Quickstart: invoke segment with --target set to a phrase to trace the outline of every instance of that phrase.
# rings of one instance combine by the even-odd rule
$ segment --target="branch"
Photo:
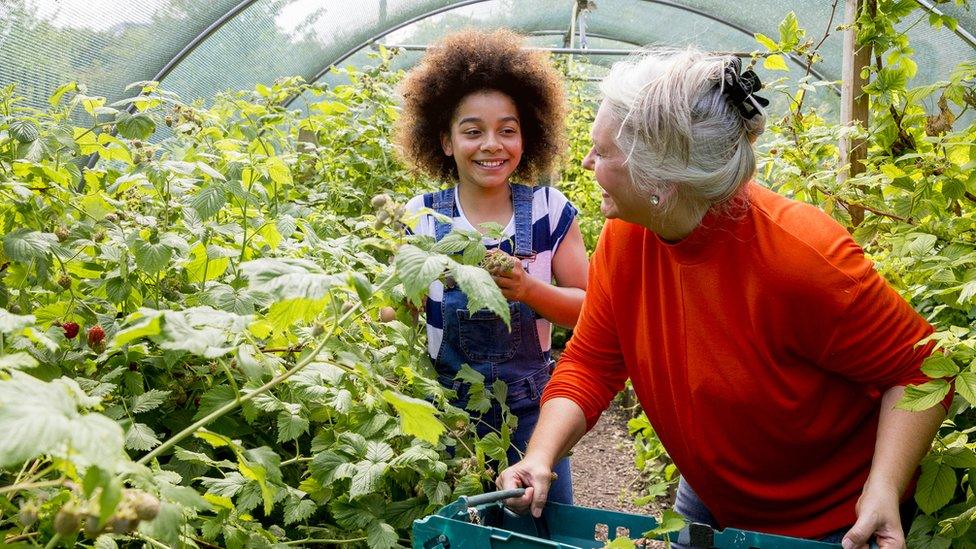
[[[257,389],[222,406],[196,422],[185,428],[158,447],[138,460],[138,464],[145,465],[186,438],[192,435],[199,429],[235,409],[242,404],[268,391],[308,366],[326,346],[335,334],[338,327],[360,309],[365,306],[361,303],[352,308],[334,323],[331,330],[307,356],[290,369],[272,379]],[[394,280],[396,274],[392,274],[378,285],[377,289],[381,289]]]
[[[859,203],[847,201],[828,191],[822,187],[814,184],[813,188],[827,196],[834,199],[846,209],[850,207],[856,207],[872,213],[879,216],[895,220],[913,225],[916,225],[911,220],[886,211],[881,210]]]

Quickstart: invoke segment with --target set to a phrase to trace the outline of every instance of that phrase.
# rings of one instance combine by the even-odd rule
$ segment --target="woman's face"
[[[521,159],[523,147],[519,116],[515,103],[509,96],[497,91],[486,91],[471,94],[465,97],[458,106],[451,121],[450,133],[442,135],[441,140],[444,153],[453,157],[457,166],[461,184],[475,186],[488,189],[507,184],[510,176],[516,169]]]
[[[625,155],[618,147],[614,138],[621,125],[610,116],[610,111],[605,102],[600,106],[591,131],[592,147],[583,161],[583,167],[594,172],[595,178],[604,191],[600,210],[606,218],[618,218],[639,224],[647,215],[649,210],[649,202],[637,192],[625,164]]]

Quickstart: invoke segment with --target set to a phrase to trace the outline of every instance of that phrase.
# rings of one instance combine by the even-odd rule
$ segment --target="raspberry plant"
[[[352,84],[328,90],[292,79],[216,97],[211,105],[188,104],[151,82],[138,83],[139,96],[109,106],[73,82],[58,89],[45,112],[24,108],[13,87],[0,90],[0,433],[0,532],[5,544],[113,547],[117,545],[259,547],[285,543],[347,543],[385,549],[402,544],[411,522],[462,494],[480,492],[491,479],[491,458],[504,458],[512,424],[479,441],[468,413],[447,404],[448,393],[435,380],[418,325],[375,321],[379,311],[417,306],[431,281],[450,275],[468,292],[472,305],[507,313],[506,301],[478,262],[485,252],[479,237],[452,234],[445,244],[404,235],[403,199],[427,188],[391,158],[388,134],[395,112],[387,57],[375,71],[347,71]],[[308,112],[280,106],[298,95]],[[482,398],[504,398],[504,387],[495,387]],[[92,168],[84,160],[94,153],[101,158]],[[371,197],[383,193],[382,204],[370,204]]]

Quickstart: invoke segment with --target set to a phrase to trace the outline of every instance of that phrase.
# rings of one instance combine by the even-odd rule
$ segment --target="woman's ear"
[[[453,148],[450,137],[450,133],[442,132],[440,135],[440,139],[443,152],[447,156],[453,156]]]

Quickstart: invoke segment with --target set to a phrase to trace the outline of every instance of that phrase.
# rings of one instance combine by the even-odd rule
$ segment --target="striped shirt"
[[[552,258],[569,229],[578,211],[561,192],[552,187],[541,186],[533,188],[532,220],[532,246],[536,255],[534,259],[523,263],[529,275],[548,283],[552,282]],[[428,339],[428,352],[435,360],[443,338],[443,325],[441,317],[441,305],[443,286],[440,281],[434,281],[430,286],[425,308]],[[485,237],[483,241],[487,249],[498,247],[510,254],[514,253],[512,245],[515,230],[514,215],[503,231],[507,238],[500,241]],[[542,352],[548,352],[551,347],[551,323],[537,314],[536,325]],[[434,194],[429,193],[413,197],[406,205],[407,213],[414,214],[425,208],[433,209]],[[412,231],[415,234],[435,237],[435,222],[432,215],[421,215]],[[456,194],[453,216],[453,229],[477,231],[466,218]]]

